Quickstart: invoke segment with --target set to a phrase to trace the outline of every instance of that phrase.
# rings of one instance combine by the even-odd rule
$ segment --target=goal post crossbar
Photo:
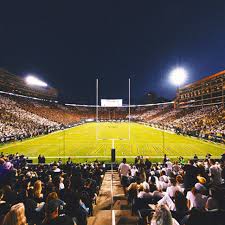
[[[130,105],[130,109],[131,108],[136,107],[141,107],[156,106],[165,105],[174,104],[174,101],[171,101],[167,102],[156,103],[148,104],[144,104],[134,105]],[[81,107],[85,107],[96,108],[96,105],[91,105],[79,104],[67,103],[64,105],[68,106]],[[115,105],[114,107],[104,106],[98,105],[98,108],[117,108]],[[129,106],[129,105],[121,105],[123,106],[119,106],[119,108],[128,108]]]

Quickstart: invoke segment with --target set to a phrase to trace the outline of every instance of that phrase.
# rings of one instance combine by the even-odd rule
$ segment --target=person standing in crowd
[[[216,164],[214,159],[210,159],[209,161],[210,165],[209,171],[209,175],[211,179],[211,184],[214,185],[220,185],[222,182],[221,172],[222,170],[218,164]]]
[[[41,155],[39,155],[38,158],[38,164],[40,164],[42,159]]]
[[[163,163],[164,165],[166,163],[168,159],[166,154],[164,154]]]
[[[207,200],[207,196],[205,195],[204,194],[206,190],[206,189],[202,184],[198,183],[196,183],[192,190],[187,192],[187,196],[186,197],[188,201],[188,208],[191,209],[194,207],[200,209],[205,209],[205,207]]]
[[[145,161],[145,164],[146,170],[150,170],[152,164],[148,157],[147,157]]]
[[[184,173],[185,171],[184,178],[184,187],[186,190],[190,190],[195,184],[196,182],[197,184],[197,176],[199,172],[198,168],[195,165],[194,167],[194,162],[193,160],[189,160],[188,164],[184,165],[183,167]]]
[[[123,158],[122,162],[119,166],[118,168],[119,174],[121,178],[121,183],[123,186],[127,186],[128,184],[128,177],[131,170],[130,165],[126,163],[126,158]]]
[[[225,162],[225,154],[224,152],[221,156],[221,161],[224,162]]]
[[[196,162],[198,161],[198,157],[197,154],[195,154],[193,160],[194,158],[195,163]]]
[[[181,190],[180,186],[177,185],[176,179],[172,177],[171,179],[170,177],[170,182],[171,186],[168,186],[166,190],[166,193],[172,198],[174,198],[176,191],[178,191],[182,192],[182,188]]]

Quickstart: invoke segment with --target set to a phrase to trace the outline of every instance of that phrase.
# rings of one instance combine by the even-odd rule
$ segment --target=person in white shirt
[[[167,193],[165,193],[162,199],[159,200],[157,204],[160,205],[167,205],[170,210],[174,211],[175,209],[175,205],[173,201]]]
[[[177,185],[176,180],[175,178],[170,178],[170,183],[171,185],[167,187],[166,192],[171,198],[174,198],[176,190],[177,191],[178,191],[182,192],[182,188],[181,190],[180,186]]]
[[[119,168],[119,174],[122,176],[129,176],[129,173],[131,169],[129,164],[126,163],[126,158],[123,158],[123,160],[121,164],[120,163],[118,170]]]
[[[63,176],[60,176],[59,190],[63,190],[65,187],[63,182],[64,180]]]
[[[172,165],[172,170],[175,174],[179,174],[178,173],[180,170],[180,166],[179,166],[177,161],[175,161],[173,167]]]
[[[159,187],[158,185],[158,189],[160,189],[164,191],[167,189],[169,182],[169,180],[167,176],[166,175],[165,171],[163,169],[160,174],[159,180],[158,183]]]
[[[131,170],[130,165],[126,163],[126,158],[123,158],[123,160],[121,164],[120,164],[118,168],[119,174],[121,178],[121,184],[125,186],[129,185],[128,184],[128,177]]]
[[[134,164],[131,169],[131,175],[133,178],[136,174],[137,171],[138,173],[138,170]]]
[[[188,201],[187,204],[188,204],[188,208],[190,209],[194,207],[200,209],[205,209],[205,207],[207,200],[207,196],[204,195],[205,188],[202,184],[198,183],[196,183],[194,187],[193,187],[191,191],[188,191],[186,197]]]
[[[157,204],[160,205],[167,205],[170,210],[175,211],[182,214],[188,211],[187,204],[187,200],[182,192],[178,191],[176,191],[174,198],[174,200],[173,201],[167,193],[166,192],[162,199],[159,200]]]
[[[167,168],[171,170],[172,170],[173,165],[171,161],[170,160],[169,158],[166,163],[167,164]]]
[[[214,159],[210,159],[210,161],[209,176],[211,177],[211,181],[213,185],[220,185],[222,182],[221,172],[222,170],[218,164],[216,164]]]
[[[140,198],[148,198],[152,197],[152,193],[149,192],[149,185],[146,181],[142,183],[143,191],[141,191],[139,192],[137,197]]]

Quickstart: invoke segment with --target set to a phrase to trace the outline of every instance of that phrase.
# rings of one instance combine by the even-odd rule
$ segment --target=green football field
[[[100,159],[98,160],[109,160],[112,146],[112,139],[116,139],[114,141],[116,152],[116,156],[119,161],[122,157],[133,158],[138,155],[148,156],[153,159],[162,158],[165,153],[170,157],[174,159],[180,156],[187,158],[192,158],[195,153],[200,157],[205,157],[206,153],[211,153],[213,157],[219,157],[225,150],[225,145],[219,144],[215,144],[194,138],[182,136],[166,132],[140,124],[134,123],[121,123],[101,122],[103,123],[88,123],[62,131],[59,131],[48,135],[13,143],[7,144],[0,147],[0,151],[7,153],[14,153],[18,152],[32,158],[36,159],[39,154],[45,155],[48,160],[46,161],[51,161],[60,157],[62,158],[73,157],[77,161]],[[129,128],[130,130],[130,139],[129,136]]]

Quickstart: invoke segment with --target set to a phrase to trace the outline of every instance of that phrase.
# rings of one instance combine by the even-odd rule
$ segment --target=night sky
[[[21,76],[31,73],[35,74],[52,86],[58,89],[64,101],[78,103],[95,103],[95,78],[100,78],[99,84],[100,98],[127,98],[128,86],[128,78],[131,77],[132,87],[132,103],[136,103],[147,92],[152,91],[168,98],[174,98],[176,88],[168,83],[168,74],[175,66],[181,66],[187,69],[189,74],[188,83],[221,70],[225,69],[225,1],[200,0],[186,1],[163,0],[129,1],[124,0],[116,1],[92,1],[21,1],[1,1],[0,26],[0,67]]]

